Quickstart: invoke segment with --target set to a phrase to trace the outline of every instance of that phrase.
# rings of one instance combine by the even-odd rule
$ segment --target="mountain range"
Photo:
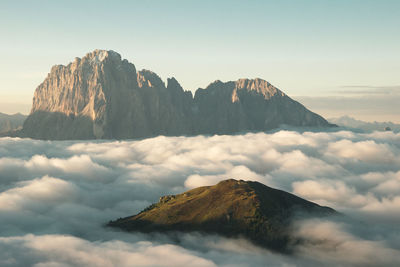
[[[185,91],[175,78],[169,78],[166,83],[154,72],[147,70],[137,71],[134,65],[113,51],[96,50],[81,58],[77,58],[66,66],[62,65],[53,66],[47,77],[35,90],[31,112],[18,136],[42,139],[117,139],[142,138],[161,135],[230,134],[251,131],[264,131],[284,125],[296,126],[325,127],[333,126],[320,116],[312,112],[263,79],[242,79],[227,82],[215,81],[204,89],[199,88],[193,96],[191,91]]]
[[[169,232],[173,231],[186,232],[196,231],[233,237],[242,236],[261,246],[280,251],[289,251],[289,245],[301,241],[295,240],[291,232],[292,223],[297,219],[315,217],[322,217],[340,214],[328,207],[323,207],[281,190],[274,189],[258,182],[229,179],[220,182],[216,185],[199,187],[178,195],[170,195],[161,197],[159,202],[151,205],[138,214],[110,222],[108,226],[119,228],[125,231],[156,232]]]
[[[396,132],[400,132],[400,124],[395,123],[391,122],[367,122],[355,119],[351,117],[347,116],[341,116],[343,117],[335,118],[331,118],[327,120],[331,122],[331,123],[338,124],[336,125],[341,126],[353,129],[359,129],[361,130],[370,132],[371,131],[381,131],[390,130]]]
[[[0,113],[0,133],[10,132],[13,131],[20,130],[27,116],[20,113],[18,113],[10,115],[2,113]]]

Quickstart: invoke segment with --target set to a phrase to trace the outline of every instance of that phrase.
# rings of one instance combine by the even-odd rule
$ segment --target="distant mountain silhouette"
[[[0,133],[10,132],[13,131],[21,129],[24,122],[27,117],[28,116],[19,113],[11,115],[0,113]]]
[[[341,116],[343,117],[329,119],[329,121],[336,124],[340,126],[347,127],[353,129],[360,129],[366,131],[385,131],[389,130],[391,131],[400,132],[400,124],[398,124],[391,122],[367,122],[360,120],[355,119],[349,116]]]
[[[200,187],[181,194],[161,197],[159,202],[148,207],[139,214],[109,222],[109,226],[119,228],[126,231],[157,232],[172,231],[197,231],[209,233],[215,233],[230,237],[244,236],[259,245],[281,251],[287,251],[290,242],[296,242],[291,235],[290,224],[295,218],[318,217],[338,214],[334,209],[323,207],[286,192],[268,187],[258,182],[229,179],[221,182],[216,185]]]
[[[158,75],[148,70],[136,71],[136,67],[114,51],[96,50],[67,65],[57,65],[53,67],[44,82],[37,87],[34,95],[31,113],[25,122],[19,136],[43,139],[116,139],[137,138],[164,135],[230,134],[247,131],[263,131],[276,128],[283,124],[294,126],[328,127],[333,126],[320,116],[310,111],[264,80],[260,79],[244,79],[228,82],[215,81],[205,89],[198,89],[193,97],[191,91],[184,91],[176,79],[169,78],[166,86]]]

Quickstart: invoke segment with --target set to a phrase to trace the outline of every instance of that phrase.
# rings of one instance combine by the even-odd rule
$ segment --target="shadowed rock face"
[[[287,251],[289,243],[297,241],[291,239],[290,230],[290,224],[294,218],[314,216],[324,216],[338,214],[332,208],[323,207],[286,192],[274,189],[257,182],[229,179],[212,186],[199,187],[181,194],[161,197],[159,202],[148,207],[137,215],[112,221],[107,225],[127,231],[155,232],[170,231],[197,231],[209,233],[215,233],[227,236],[243,236],[262,246],[281,251]]]
[[[310,126],[327,127],[332,126],[325,119],[307,109],[264,80],[258,79],[241,79],[235,82],[225,82],[217,81],[211,84],[205,89],[197,89],[194,99],[190,91],[185,91],[174,78],[168,79],[166,86],[158,75],[148,70],[136,71],[135,66],[113,51],[95,50],[81,59],[77,58],[67,66],[57,65],[53,67],[44,82],[37,87],[34,95],[31,113],[24,125],[21,136],[42,139],[83,139],[92,138],[113,139],[136,138],[164,135],[229,134],[245,131],[264,131],[278,127],[282,124],[297,126]],[[67,120],[78,120],[73,122],[61,122],[63,117]],[[84,127],[83,131],[66,127]]]

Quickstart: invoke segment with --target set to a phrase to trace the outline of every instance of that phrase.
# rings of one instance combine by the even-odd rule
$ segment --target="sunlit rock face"
[[[138,85],[135,66],[127,61],[122,59],[117,52],[97,50],[81,58],[76,58],[75,61],[66,66],[60,65],[54,66],[46,79],[35,91],[31,113],[24,126],[24,134],[30,137],[49,139],[90,138],[122,138],[127,137],[133,132],[131,128],[133,119],[136,119],[138,125],[142,121],[134,117],[129,106],[137,104],[136,97]]]
[[[196,133],[207,134],[229,134],[244,131],[263,131],[277,128],[283,124],[293,126],[327,127],[332,126],[322,117],[308,110],[302,105],[289,97],[281,91],[266,81],[258,78],[256,79],[240,79],[235,82],[232,81],[224,83],[220,81],[216,81],[211,84],[205,89],[197,89],[194,99],[194,117],[196,122],[195,127]]]
[[[278,127],[282,124],[297,126],[311,126],[326,127],[331,126],[325,119],[307,109],[264,80],[260,79],[241,79],[235,82],[213,82],[205,89],[198,89],[193,99],[191,91],[184,91],[176,79],[167,79],[167,86],[158,75],[148,70],[136,71],[136,67],[114,51],[96,50],[81,58],[77,58],[67,66],[57,65],[53,67],[44,82],[37,87],[34,95],[31,113],[24,125],[21,136],[42,139],[116,139],[147,137],[161,135],[230,134],[245,131],[262,131]]]

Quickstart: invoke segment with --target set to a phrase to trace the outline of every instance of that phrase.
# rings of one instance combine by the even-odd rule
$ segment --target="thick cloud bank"
[[[272,134],[258,133],[232,136],[160,137],[136,141],[52,142],[13,138],[0,138],[0,266],[229,266],[317,266],[323,265],[386,266],[400,266],[400,134],[389,132],[378,132],[363,134],[345,131],[335,132],[308,132],[280,131]],[[198,186],[214,184],[226,178],[232,178],[259,181],[272,187],[279,188],[320,204],[330,206],[345,214],[344,218],[298,221],[293,225],[294,233],[305,241],[295,247],[293,255],[280,255],[254,246],[245,240],[193,234],[178,234],[172,237],[159,234],[148,235],[122,233],[102,226],[110,220],[136,213],[166,194],[175,194]]]

